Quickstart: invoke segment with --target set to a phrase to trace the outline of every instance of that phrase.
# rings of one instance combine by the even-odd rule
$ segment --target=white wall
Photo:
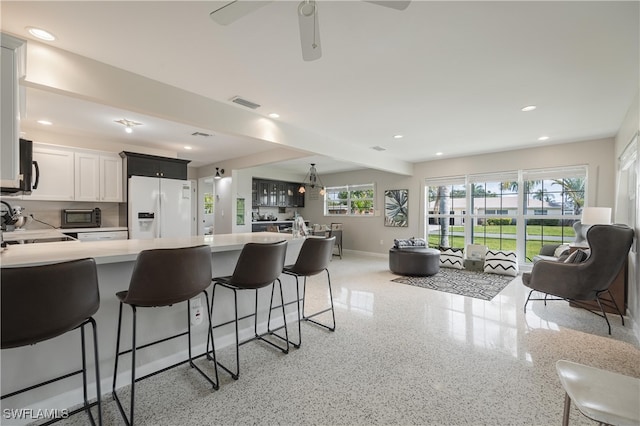
[[[235,198],[232,191],[232,177],[226,177],[214,181],[215,187],[215,198],[214,209],[215,221],[214,234],[227,234],[232,233],[232,220],[234,220],[234,210]]]
[[[535,168],[555,167],[584,164],[588,166],[588,206],[614,206],[614,181],[615,177],[614,142],[612,138],[556,145],[550,145],[533,148],[418,163],[414,165],[414,176],[408,177],[369,169],[328,175],[321,174],[323,182],[328,186],[372,183],[376,183],[376,209],[380,211],[380,216],[368,217],[357,217],[323,216],[323,200],[311,201],[307,199],[305,218],[314,223],[328,223],[338,221],[344,223],[343,245],[345,249],[381,253],[387,253],[395,238],[424,237],[424,182],[426,178],[440,177]],[[405,228],[384,227],[383,209],[384,193],[388,189],[409,189],[409,226]]]
[[[628,224],[635,228],[636,236],[635,244],[629,257],[629,261],[628,280],[629,284],[628,291],[628,309],[636,336],[640,339],[640,249],[638,239],[640,236],[640,214],[636,213],[636,224]],[[634,100],[627,113],[625,118],[615,139],[615,159],[617,167],[617,160],[622,153],[633,138],[640,130],[640,90],[636,95]],[[636,212],[640,211],[640,180],[638,180],[636,191]],[[640,177],[640,160],[638,163],[636,176]],[[638,144],[638,158],[640,159],[640,141]],[[625,189],[620,185],[616,185],[621,191]],[[623,198],[625,194],[616,194]]]

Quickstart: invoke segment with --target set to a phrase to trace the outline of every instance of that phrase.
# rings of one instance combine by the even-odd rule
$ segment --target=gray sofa
[[[532,260],[534,264],[540,260],[557,261],[563,261],[567,258],[569,254],[569,250],[568,248],[562,252],[560,256],[555,256],[555,252],[562,244],[547,244],[542,246],[538,255],[534,256]]]

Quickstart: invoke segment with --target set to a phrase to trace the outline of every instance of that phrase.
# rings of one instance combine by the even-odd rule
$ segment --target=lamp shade
[[[611,208],[605,207],[585,207],[582,212],[581,222],[585,225],[589,225],[604,224],[606,225],[611,224]]]

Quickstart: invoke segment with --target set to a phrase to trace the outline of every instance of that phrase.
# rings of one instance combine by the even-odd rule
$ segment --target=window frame
[[[545,206],[528,205],[528,200],[533,192],[525,190],[525,181],[548,181],[581,178],[583,182],[582,207],[588,206],[589,193],[588,165],[578,165],[544,169],[524,169],[495,173],[436,178],[427,178],[424,182],[425,199],[424,214],[424,238],[428,241],[430,234],[430,221],[447,218],[458,218],[464,228],[464,247],[473,242],[477,231],[474,227],[478,219],[485,220],[489,218],[512,218],[515,229],[515,248],[520,264],[530,264],[531,259],[527,258],[527,248],[531,251],[534,247],[529,244],[538,241],[541,245],[553,240],[563,244],[574,240],[570,223],[580,219],[580,214],[567,210],[565,194],[568,190],[563,186],[563,190],[554,195],[561,194],[559,202],[553,206],[558,212],[548,211],[544,214],[535,214]],[[474,184],[482,184],[486,186],[501,182],[513,183],[509,197],[516,197],[516,205],[512,206],[513,202],[509,203],[509,213],[505,214],[502,200],[500,206],[481,212],[472,210],[479,205],[474,198]],[[466,203],[463,211],[459,204],[456,208],[462,213],[435,215],[432,210],[429,187],[462,185],[463,182],[466,193]],[[531,239],[528,232],[532,230],[527,228],[530,219],[543,220],[559,220],[559,225],[548,225],[541,223],[540,235],[536,234]],[[457,228],[447,235],[455,241],[451,246],[460,247],[459,232]],[[543,233],[544,227],[559,226],[559,232]],[[500,232],[498,245],[502,246],[502,232]],[[489,191],[486,187],[487,192],[481,198],[487,199]],[[502,190],[498,196],[505,197]]]
[[[377,193],[375,183],[360,184],[351,184],[325,187],[325,192],[323,200],[323,217],[375,217],[376,203],[376,197]],[[347,192],[347,198],[345,199],[346,213],[329,213],[329,201],[336,201],[330,198],[330,193],[335,193],[337,192]],[[355,201],[371,201],[370,212],[356,213],[353,212],[352,203]],[[352,192],[357,191],[365,191],[370,190],[373,192],[371,197],[359,198],[356,199],[352,198]],[[335,210],[335,206],[331,207]]]

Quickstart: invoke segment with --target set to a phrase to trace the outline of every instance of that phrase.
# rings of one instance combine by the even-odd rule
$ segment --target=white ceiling
[[[25,26],[43,27],[58,37],[51,45],[226,103],[237,94],[262,105],[257,114],[280,113],[280,121],[367,152],[376,145],[387,149],[379,155],[411,162],[434,159],[437,151],[446,157],[614,136],[638,89],[640,70],[639,2],[523,2],[456,2],[413,1],[404,12],[360,1],[319,1],[319,19],[323,58],[312,62],[302,61],[295,2],[277,1],[259,9],[228,26],[219,26],[208,17],[222,2],[153,1],[15,2],[2,0],[1,30],[29,39]],[[218,134],[215,129],[200,129],[31,89],[28,96],[28,121],[47,117],[62,131],[115,138],[128,137],[127,141],[171,150],[199,165],[274,149],[271,143]],[[312,157],[323,172],[361,167],[335,153],[334,158]],[[123,117],[145,123],[128,136],[112,121]],[[203,141],[189,135],[195,131],[215,134]],[[294,161],[303,174],[308,168],[308,159]],[[184,144],[199,146],[198,153],[183,151]],[[525,114],[519,110],[532,103],[539,109]],[[551,138],[544,143],[537,140],[543,134]]]

